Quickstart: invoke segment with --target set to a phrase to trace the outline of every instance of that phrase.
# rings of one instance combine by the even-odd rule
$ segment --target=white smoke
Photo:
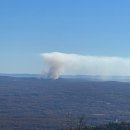
[[[112,57],[108,57],[90,56],[86,56],[75,54],[68,54],[57,52],[53,52],[51,53],[45,53],[41,54],[46,65],[47,66],[45,70],[44,71],[48,77],[52,78],[57,79],[62,75],[66,74],[69,75],[89,75],[108,76],[130,76],[130,59],[128,58]]]

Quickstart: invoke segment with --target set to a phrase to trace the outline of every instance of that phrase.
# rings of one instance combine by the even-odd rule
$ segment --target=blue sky
[[[126,0],[62,0],[7,0],[3,1],[0,1],[0,60],[1,58],[0,67],[0,73],[41,73],[43,66],[42,58],[40,57],[40,53],[57,51],[67,53],[74,53],[86,55],[107,56],[111,56],[130,57],[130,11],[129,4],[130,6],[130,1]]]

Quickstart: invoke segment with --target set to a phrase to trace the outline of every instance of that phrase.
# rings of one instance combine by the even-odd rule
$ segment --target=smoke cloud
[[[55,79],[57,79],[61,76],[59,75],[89,75],[108,76],[130,76],[130,59],[128,58],[115,57],[91,56],[87,56],[75,54],[69,54],[57,52],[54,52],[50,53],[43,53],[41,54],[46,65],[44,72],[44,74],[48,77]]]

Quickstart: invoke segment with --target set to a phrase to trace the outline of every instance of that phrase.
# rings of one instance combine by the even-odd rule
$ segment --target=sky
[[[130,57],[130,7],[129,9],[130,1],[128,0],[4,0],[0,2],[0,65],[0,73],[41,73],[44,66],[40,53],[53,52],[72,53],[84,55],[101,56],[111,56],[126,57]]]

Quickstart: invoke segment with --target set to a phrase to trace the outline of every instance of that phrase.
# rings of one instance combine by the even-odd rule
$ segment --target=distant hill
[[[105,76],[91,75],[63,75],[59,78],[68,79],[83,79],[89,81],[113,81],[126,82],[130,82],[130,76]],[[0,76],[4,76],[17,77],[30,77],[39,78],[48,79],[46,78],[41,74],[10,74],[0,73]]]
[[[38,74],[10,74],[0,73],[0,76],[4,76],[17,77],[40,77],[42,75]]]
[[[74,75],[76,76],[72,75],[64,75],[60,77],[64,78],[79,79],[85,79],[89,81],[113,81],[126,82],[130,82],[130,76],[105,76],[91,75]]]

